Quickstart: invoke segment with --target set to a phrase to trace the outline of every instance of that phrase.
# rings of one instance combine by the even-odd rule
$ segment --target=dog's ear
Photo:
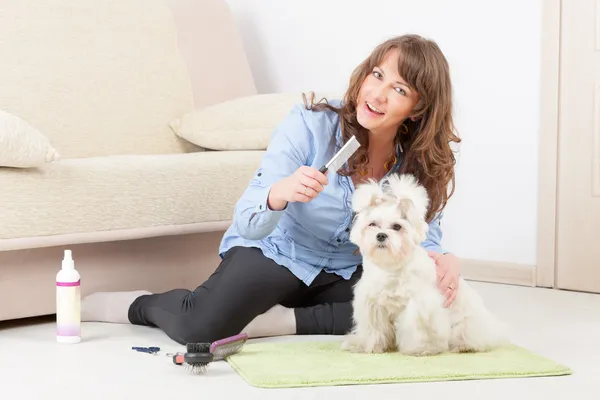
[[[414,225],[414,229],[413,238],[414,242],[416,245],[420,245],[427,237],[428,229],[429,231],[429,226],[425,221],[421,220]]]
[[[370,207],[374,206],[380,203],[383,197],[383,194],[379,185],[374,180],[370,180],[366,183],[358,185],[354,193],[352,200],[352,208],[355,213],[359,213]]]

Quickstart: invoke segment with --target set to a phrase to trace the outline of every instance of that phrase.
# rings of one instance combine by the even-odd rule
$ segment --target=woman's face
[[[375,67],[362,83],[357,100],[357,119],[360,125],[370,131],[373,135],[394,137],[403,121],[410,117],[419,99],[418,93],[410,89],[398,72],[398,50],[390,50],[380,65]]]

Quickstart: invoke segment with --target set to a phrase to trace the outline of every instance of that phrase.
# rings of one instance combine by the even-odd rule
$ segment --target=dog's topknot
[[[396,200],[405,213],[406,213],[410,207],[419,217],[425,220],[429,204],[429,198],[426,189],[418,183],[417,179],[412,174],[393,174],[386,178],[382,183],[382,189],[386,196],[390,196],[396,199]]]

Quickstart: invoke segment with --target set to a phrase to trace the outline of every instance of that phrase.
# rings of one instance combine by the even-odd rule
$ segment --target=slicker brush
[[[186,369],[194,374],[202,374],[206,373],[208,364],[214,360],[214,356],[210,351],[210,344],[200,343],[190,343],[186,345],[186,353],[178,353],[173,356],[173,362],[178,365],[185,365]]]

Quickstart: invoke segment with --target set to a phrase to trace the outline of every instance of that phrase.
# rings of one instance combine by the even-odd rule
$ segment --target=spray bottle
[[[80,275],[75,268],[71,250],[65,250],[61,268],[56,277],[56,308],[57,330],[57,341],[60,343],[79,343],[81,339],[81,313],[80,308],[81,304],[80,283]]]

